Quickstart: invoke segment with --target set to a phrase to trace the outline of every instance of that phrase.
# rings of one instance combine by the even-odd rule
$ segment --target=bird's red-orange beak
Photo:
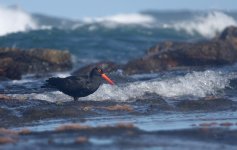
[[[103,77],[101,78],[104,78],[109,84],[114,85],[115,83],[104,73],[100,75]]]

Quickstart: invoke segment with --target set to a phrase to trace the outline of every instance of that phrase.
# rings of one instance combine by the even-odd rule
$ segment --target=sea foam
[[[185,96],[200,97],[204,97],[211,94],[215,94],[219,90],[223,89],[229,85],[229,81],[231,77],[225,77],[222,73],[208,70],[204,72],[197,72],[189,73],[184,76],[181,76],[173,78],[162,80],[142,81],[130,83],[123,85],[117,86],[113,86],[105,84],[100,87],[95,93],[84,99],[93,100],[111,100],[111,99],[115,100],[126,101],[126,100],[139,98],[147,93],[154,93],[160,96],[170,98],[181,97]]]
[[[0,6],[0,36],[2,36],[11,33],[29,31],[27,30],[37,29],[38,27],[36,22],[32,19],[31,15],[30,15],[22,10],[18,8],[11,8]]]
[[[237,26],[237,24],[236,20],[232,17],[222,12],[216,11],[212,11],[214,12],[209,12],[207,15],[203,16],[198,16],[191,20],[187,21],[178,22],[170,26],[172,27],[178,31],[183,30],[192,35],[199,34],[204,37],[208,38],[212,38],[224,30],[226,27],[231,26]]]
[[[141,25],[146,25],[151,24],[155,22],[155,20],[152,16],[143,14],[136,13],[133,13],[129,14],[119,14],[110,16],[100,17],[95,18],[87,17],[83,19],[83,22],[88,23],[101,23],[108,26],[112,24],[113,25],[117,25],[115,24],[122,25],[130,25],[134,24]]]
[[[219,90],[222,90],[229,86],[230,79],[235,78],[235,76],[228,76],[218,71],[207,70],[203,72],[195,72],[189,73],[183,76],[181,76],[159,80],[159,78],[153,80],[147,81],[139,81],[135,82],[125,83],[118,85],[113,86],[106,84],[102,84],[96,92],[86,97],[79,99],[82,100],[102,101],[106,100],[123,101],[128,101],[140,98],[141,97],[148,93],[152,93],[161,96],[165,98],[177,98],[186,96],[188,98],[189,96],[198,98],[217,94]],[[24,94],[18,95],[20,94],[9,95],[19,98],[24,98],[37,99],[49,101],[53,102],[62,101],[68,101],[72,100],[72,98],[60,92],[56,91],[57,92],[47,92],[38,94],[34,93],[30,94]]]

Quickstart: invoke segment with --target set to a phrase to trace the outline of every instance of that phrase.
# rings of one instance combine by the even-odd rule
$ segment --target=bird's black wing
[[[82,89],[87,89],[88,87],[87,88],[88,82],[88,76],[68,76],[70,77],[62,78],[56,77],[50,78],[45,82],[47,82],[46,87],[55,88],[61,91],[75,91],[79,89],[84,90]]]

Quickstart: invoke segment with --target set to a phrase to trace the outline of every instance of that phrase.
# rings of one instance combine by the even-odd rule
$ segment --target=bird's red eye
[[[97,70],[99,71],[97,72],[102,73],[102,70],[100,69]]]

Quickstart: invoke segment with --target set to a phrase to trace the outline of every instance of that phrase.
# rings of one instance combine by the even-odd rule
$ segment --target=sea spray
[[[201,98],[199,97],[204,97],[210,95],[216,95],[217,91],[222,90],[229,86],[230,79],[236,78],[236,75],[227,75],[221,72],[217,71],[208,70],[203,72],[197,72],[187,73],[186,75],[169,78],[161,80],[159,78],[151,80],[145,81],[141,81],[125,83],[113,86],[113,85],[104,84],[94,93],[86,97],[79,99],[82,100],[103,101],[103,100],[126,101],[135,100],[143,96],[148,93],[152,93],[162,97],[171,98],[175,98],[187,96]],[[9,96],[27,99],[37,99],[49,101],[53,102],[62,101],[68,101],[72,100],[72,98],[58,91],[52,92],[46,92],[38,94],[37,93],[25,94],[14,94]]]
[[[232,17],[222,12],[216,11],[212,11],[214,12],[209,12],[207,15],[203,16],[196,16],[194,19],[186,21],[178,22],[170,26],[178,31],[183,30],[192,35],[199,34],[204,37],[208,38],[212,38],[224,30],[226,27],[231,26],[237,26],[237,24],[236,20]]]
[[[0,36],[2,36],[11,33],[22,32],[38,28],[37,24],[33,19],[30,14],[29,14],[18,8],[12,8],[4,7],[0,6]]]
[[[208,70],[203,72],[197,72],[189,73],[184,76],[180,76],[159,81],[155,80],[147,81],[140,81],[126,84],[118,86],[103,85],[93,94],[84,99],[91,100],[109,100],[111,99],[116,100],[125,101],[138,98],[148,93],[154,93],[160,96],[169,98],[176,97],[190,96],[195,97],[204,97],[211,94],[215,95],[217,91],[223,89],[229,85],[229,80],[234,77],[226,76],[220,72],[210,71],[212,70]]]
[[[131,24],[136,24],[140,25],[145,24],[150,24],[155,22],[155,18],[151,17],[153,16],[138,13],[134,13],[132,14],[118,14],[111,16],[99,17],[95,18],[87,17],[83,19],[83,22],[86,23],[111,23],[128,25]]]

